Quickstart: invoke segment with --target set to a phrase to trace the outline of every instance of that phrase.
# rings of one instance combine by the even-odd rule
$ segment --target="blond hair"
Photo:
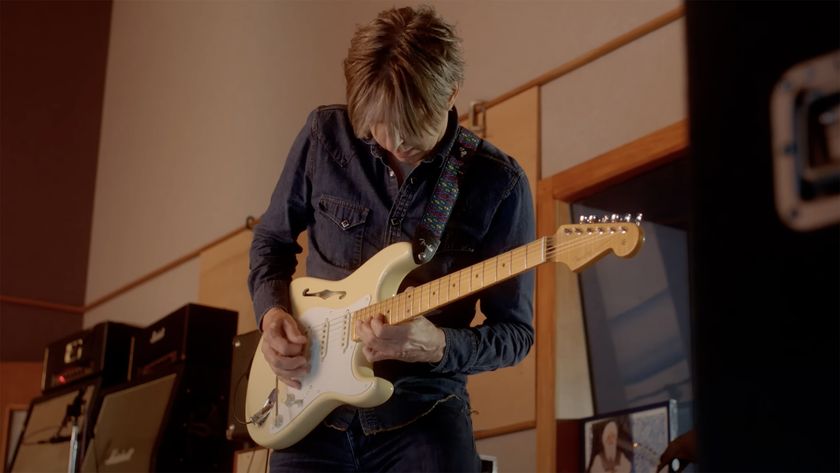
[[[369,24],[359,27],[353,37],[344,64],[348,112],[355,134],[361,138],[369,138],[371,126],[384,122],[404,136],[417,137],[433,130],[435,122],[447,108],[454,91],[463,81],[463,61],[460,49],[460,39],[456,35],[453,27],[442,20],[431,7],[423,6],[415,8],[407,7],[383,11]]]

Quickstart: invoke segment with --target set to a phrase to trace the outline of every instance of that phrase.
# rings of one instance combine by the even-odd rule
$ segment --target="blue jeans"
[[[321,424],[302,440],[287,449],[272,452],[270,463],[270,473],[327,472],[480,472],[480,460],[476,451],[469,409],[463,400],[452,398],[437,405],[433,410],[407,425],[393,430],[364,435],[357,416],[345,432]]]

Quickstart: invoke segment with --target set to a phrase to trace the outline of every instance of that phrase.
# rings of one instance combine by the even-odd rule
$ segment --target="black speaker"
[[[226,401],[218,395],[219,388],[207,382],[212,368],[207,365],[192,366],[187,362],[123,386],[104,391],[93,435],[80,470],[87,472],[122,472],[155,471],[190,472],[231,471],[234,448],[223,435],[226,416]]]
[[[255,354],[261,337],[261,332],[256,330],[235,336],[233,343],[232,368],[230,382],[228,416],[228,423],[226,435],[229,440],[246,444],[250,444],[251,440],[245,424],[246,415],[245,410],[245,403],[251,363]]]
[[[187,362],[191,365],[205,364],[224,368],[228,374],[231,361],[231,341],[236,334],[237,312],[225,309],[190,303],[178,309],[145,328],[137,337],[132,370],[134,378],[138,379],[168,370],[175,364]],[[221,380],[227,389],[229,379],[225,377]]]
[[[97,324],[89,329],[68,336],[49,344],[45,349],[42,383],[42,391],[46,393],[88,378],[101,377],[103,387],[113,386],[128,381],[130,372],[130,360],[134,336],[141,331],[139,327],[122,323],[108,321]]]
[[[77,467],[84,454],[97,413],[100,378],[76,382],[73,386],[53,390],[48,394],[33,399],[30,404],[26,421],[9,468],[10,472],[68,472],[72,461]],[[77,448],[75,456],[71,459],[71,440],[74,422],[72,417],[76,417],[77,435]]]
[[[698,471],[840,471],[840,355],[840,221],[840,113],[837,90],[840,86],[840,2],[803,1],[751,2],[686,2],[689,87],[689,114],[694,207],[690,245],[690,271],[693,326],[695,417],[699,454]]]
[[[225,438],[228,414],[228,398],[232,358],[231,342],[236,334],[237,315],[235,311],[195,304],[187,304],[145,328],[136,337],[132,368],[133,377],[131,383],[104,390],[92,441],[84,458],[83,471],[231,471],[234,445]]]

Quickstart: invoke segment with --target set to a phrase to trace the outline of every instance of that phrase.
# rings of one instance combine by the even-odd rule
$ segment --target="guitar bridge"
[[[248,420],[256,425],[260,426],[264,423],[268,416],[271,411],[277,403],[277,390],[276,388],[271,391],[264,404],[257,412],[250,416]]]

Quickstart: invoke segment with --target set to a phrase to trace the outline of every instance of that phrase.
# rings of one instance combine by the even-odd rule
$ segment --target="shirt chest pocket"
[[[327,263],[341,268],[353,270],[362,264],[362,247],[364,239],[365,225],[368,217],[369,209],[352,202],[324,194],[317,202],[315,216],[315,221],[312,231],[312,243],[318,253]]]

